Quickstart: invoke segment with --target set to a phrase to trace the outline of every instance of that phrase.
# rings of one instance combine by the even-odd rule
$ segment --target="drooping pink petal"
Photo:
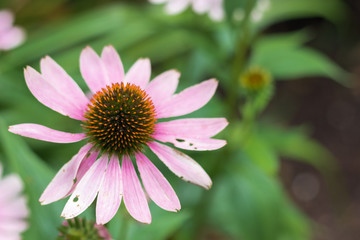
[[[82,161],[78,169],[76,176],[77,181],[76,184],[73,185],[76,186],[85,174],[95,162],[98,157],[99,153],[98,151],[91,151]]]
[[[81,162],[76,175],[76,181],[73,185],[70,191],[63,197],[65,198],[72,194],[77,185],[82,178],[85,174],[95,162],[99,154],[99,152],[97,151],[90,151]]]
[[[151,149],[160,159],[166,166],[178,176],[184,180],[208,189],[211,187],[212,183],[211,179],[199,164],[191,158],[185,154],[172,148],[156,142],[152,142],[148,144]]]
[[[156,123],[156,133],[162,135],[168,135],[178,139],[191,138],[209,138],[214,136],[220,132],[228,125],[228,121],[224,118],[190,118],[186,119],[180,119],[167,122]]]
[[[117,52],[116,51],[113,46],[105,46],[103,50],[101,56],[101,60],[102,60],[108,76],[109,83],[119,83],[123,81],[124,75],[124,71],[122,62]]]
[[[118,210],[122,199],[123,191],[123,187],[122,180],[121,171],[119,163],[119,159],[117,155],[113,154],[111,157],[103,182],[98,195],[96,207],[96,220],[97,224],[105,224],[111,220]]]
[[[110,81],[109,81],[107,72],[102,60],[92,48],[88,46],[83,50],[82,51],[80,57],[80,70],[82,75],[88,86],[93,93],[95,93],[110,84]]]
[[[41,103],[50,108],[62,114],[70,117],[75,119],[82,120],[84,119],[83,115],[83,111],[79,110],[73,102],[73,99],[69,99],[60,93],[57,88],[45,80],[37,71],[30,67],[27,67],[24,71],[25,79],[28,87],[32,93]]]
[[[41,71],[42,75],[45,80],[57,89],[59,93],[63,95],[67,99],[72,99],[72,103],[78,108],[78,110],[83,112],[86,110],[89,100],[74,80],[68,75],[64,69],[60,66],[51,58],[48,56],[40,60],[42,61],[40,63]]]
[[[123,181],[124,201],[125,205],[130,215],[140,222],[149,224],[151,221],[151,216],[146,197],[143,190],[132,163],[130,158],[127,156],[123,156],[122,173]]]
[[[13,125],[9,127],[9,131],[16,134],[23,136],[40,140],[49,142],[62,143],[69,143],[81,141],[81,140],[86,138],[86,135],[83,133],[70,133],[54,130],[41,125],[35,124],[31,124],[25,123],[27,124],[23,124]]]
[[[79,182],[77,186],[69,199],[66,204],[61,215],[63,217],[67,219],[73,218],[77,216],[87,209],[94,200],[102,184],[104,176],[106,171],[108,160],[108,154],[103,154],[91,167],[85,174],[83,178]]]
[[[0,13],[0,32],[2,32],[11,28],[14,20],[14,16],[11,11],[7,10],[1,10]]]
[[[169,183],[159,170],[154,166],[148,158],[141,153],[138,153],[136,156],[137,165],[141,176],[142,181],[147,193],[150,197],[157,205],[166,210],[171,211],[177,211],[181,208],[179,200],[175,192]]]
[[[174,70],[170,70],[161,74],[155,78],[150,82],[146,88],[146,91],[150,97],[153,102],[155,106],[159,105],[164,101],[168,100],[174,93],[177,87],[179,81],[180,75],[179,71]]]
[[[79,167],[82,161],[88,153],[92,146],[91,144],[85,144],[79,151],[75,156],[60,169],[56,175],[49,184],[42,194],[39,200],[42,205],[48,204],[52,202],[56,201],[66,196],[71,189],[73,185],[76,180],[76,175]]]
[[[163,118],[174,117],[183,115],[188,114],[201,108],[211,99],[214,94],[218,84],[218,81],[214,79],[210,79],[201,83],[188,88],[184,90],[178,94],[174,95],[170,100],[165,102],[160,106],[157,107],[157,118]]]
[[[11,27],[10,29],[3,31],[0,34],[0,50],[9,50],[21,44],[25,39],[25,32],[22,28],[18,27]]]
[[[150,60],[146,58],[147,59],[140,59],[135,62],[126,74],[125,79],[125,83],[128,83],[136,85],[143,89],[145,89],[145,88],[149,81],[151,76],[151,67]]]
[[[227,142],[224,140],[207,138],[203,139],[193,138],[176,138],[172,136],[168,135],[154,135],[154,139],[164,142],[168,142],[174,144],[174,146],[187,150],[198,151],[207,151],[216,150],[225,146]]]

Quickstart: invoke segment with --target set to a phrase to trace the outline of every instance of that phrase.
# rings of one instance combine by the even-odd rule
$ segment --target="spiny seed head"
[[[83,126],[89,138],[89,141],[93,143],[95,147],[104,152],[110,153],[125,154],[129,155],[137,151],[141,151],[145,144],[151,141],[151,136],[154,131],[154,126],[156,121],[155,114],[155,108],[150,98],[144,90],[133,84],[115,83],[97,92],[92,98],[85,115],[86,120],[83,121]]]
[[[59,232],[60,232],[57,240],[107,240],[112,239],[107,229],[103,225],[99,225],[90,220],[83,219],[76,217],[74,219],[70,219],[66,221],[64,221],[62,225],[58,228]]]

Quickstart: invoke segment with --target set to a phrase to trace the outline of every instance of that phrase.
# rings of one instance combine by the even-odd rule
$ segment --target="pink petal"
[[[40,60],[42,61],[40,63],[41,71],[42,75],[45,80],[57,89],[59,93],[63,95],[67,99],[71,99],[74,106],[75,105],[80,112],[84,112],[87,108],[89,100],[74,80],[68,75],[64,69],[60,66],[51,58],[48,56]]]
[[[184,90],[178,94],[174,95],[170,100],[165,102],[160,106],[158,107],[157,116],[159,118],[175,117],[187,114],[199,109],[205,105],[212,97],[215,93],[218,83],[218,81],[214,79],[210,79],[201,83],[188,88]]]
[[[7,30],[12,27],[14,19],[14,17],[11,11],[7,10],[1,10],[0,13],[0,32]]]
[[[18,220],[13,219],[15,220],[6,220],[0,221],[0,233],[5,232],[21,232],[28,228],[28,224],[23,220],[17,219]]]
[[[27,207],[25,198],[18,195],[16,198],[12,199],[8,202],[0,205],[0,219],[16,219],[25,218],[29,215],[29,211]]]
[[[156,133],[162,135],[168,135],[178,139],[191,138],[209,138],[214,136],[220,132],[228,125],[228,121],[224,118],[193,118],[191,119],[183,119],[175,120],[167,122],[161,122],[156,124]]]
[[[88,86],[93,93],[95,93],[110,84],[107,73],[106,69],[102,61],[95,51],[90,47],[88,46],[81,52],[80,59],[80,70],[82,75]]]
[[[77,185],[82,178],[85,174],[95,162],[99,154],[99,152],[95,151],[90,151],[87,155],[82,161],[78,169],[76,176],[76,181],[73,185],[70,191],[64,197],[64,198],[67,197],[72,194]]]
[[[83,111],[79,110],[73,102],[73,99],[66,98],[57,88],[47,81],[36,71],[32,67],[28,67],[24,70],[25,78],[28,87],[32,93],[41,103],[50,108],[62,114],[70,117],[75,119],[82,120],[84,119],[83,115]]]
[[[123,159],[122,172],[123,180],[124,202],[127,209],[131,216],[135,218],[139,222],[150,224],[151,220],[151,216],[146,197],[136,173],[133,165],[131,160],[128,156],[124,156]]]
[[[169,99],[174,93],[177,87],[179,81],[180,75],[179,71],[174,70],[170,70],[161,74],[155,78],[150,82],[146,88],[146,91],[150,97],[154,104],[156,106]]]
[[[9,127],[9,131],[16,134],[23,136],[40,140],[45,141],[59,143],[68,143],[77,142],[81,140],[86,138],[86,135],[83,133],[70,133],[54,130],[41,125],[35,124],[17,124],[19,125],[14,125]]]
[[[108,160],[108,154],[103,154],[93,165],[86,173],[80,181],[65,206],[61,215],[67,219],[73,218],[77,216],[87,209],[91,204],[94,200],[102,184],[104,176],[106,171]]]
[[[1,236],[0,235],[0,240],[21,240],[20,233],[16,231],[17,232],[3,232]]]
[[[140,59],[136,61],[127,73],[125,77],[125,83],[128,83],[136,85],[143,89],[145,89],[145,88],[148,83],[150,79],[151,73],[151,67],[150,60],[146,58],[147,59]]]
[[[119,83],[123,80],[124,76],[124,72],[123,65],[119,56],[113,46],[105,46],[102,52],[101,59],[108,75],[109,83]]]
[[[66,196],[71,189],[73,185],[76,180],[76,175],[79,167],[82,161],[85,157],[92,146],[91,144],[85,144],[74,157],[61,168],[44,191],[41,196],[39,200],[42,205],[48,204],[52,202],[56,201]]]
[[[91,151],[82,161],[78,169],[76,176],[76,180],[77,180],[74,186],[76,186],[85,174],[95,162],[98,157],[99,153],[100,152],[95,151]]]
[[[171,211],[177,211],[181,208],[179,200],[175,192],[169,183],[159,170],[154,166],[148,158],[139,152],[136,157],[138,169],[140,173],[143,184],[146,190],[150,197],[157,205],[166,210]]]
[[[18,27],[12,27],[4,31],[0,32],[0,50],[8,50],[18,46],[19,45],[25,40],[25,33],[23,29]]]
[[[227,142],[224,140],[216,139],[204,138],[206,139],[190,138],[175,138],[174,136],[164,135],[154,135],[154,138],[160,141],[165,142],[169,142],[173,144],[177,147],[180,148],[187,150],[198,151],[207,151],[216,150],[225,146]]]
[[[23,184],[19,176],[14,174],[10,174],[12,175],[7,175],[5,178],[1,179],[0,184],[0,192],[3,193],[7,193],[5,194],[0,194],[0,203],[2,202],[6,202],[11,201],[18,196],[23,189]]]
[[[211,187],[212,183],[211,179],[199,164],[191,158],[185,154],[172,148],[156,142],[152,142],[148,144],[151,149],[160,159],[166,166],[178,176],[186,181],[200,186],[208,190]]]
[[[111,158],[101,187],[98,195],[96,207],[96,220],[97,224],[105,224],[111,220],[117,212],[121,202],[123,193],[123,189],[121,171],[119,163],[119,159],[117,155],[113,154]]]

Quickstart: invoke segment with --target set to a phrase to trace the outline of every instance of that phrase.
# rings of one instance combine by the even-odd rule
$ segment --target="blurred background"
[[[31,216],[29,230],[24,233],[24,239],[55,239],[58,227],[62,220],[59,216],[66,200],[46,206],[39,206],[38,198],[59,168],[74,155],[83,143],[61,145],[22,138],[8,133],[7,126],[20,123],[39,123],[58,130],[74,132],[82,130],[77,122],[62,116],[39,103],[26,87],[22,70],[27,64],[38,70],[41,57],[48,55],[55,59],[86,92],[86,86],[80,74],[78,61],[81,50],[89,44],[99,53],[105,45],[111,44],[118,50],[126,70],[140,57],[149,57],[152,63],[153,77],[166,70],[176,68],[182,73],[178,91],[206,79],[216,77],[219,81],[219,88],[215,97],[206,106],[188,117],[227,117],[230,123],[226,131],[218,136],[228,141],[226,148],[213,152],[185,152],[201,164],[213,179],[213,188],[207,191],[177,179],[153,156],[154,162],[169,180],[179,197],[182,207],[180,213],[168,213],[151,204],[153,223],[147,226],[134,222],[123,207],[107,226],[115,239],[180,239],[299,240],[311,239],[320,240],[357,240],[360,235],[360,45],[360,2],[356,0],[270,0],[259,18],[251,19],[251,12],[264,1],[224,0],[225,20],[215,23],[206,14],[198,15],[189,8],[178,15],[167,15],[163,5],[152,5],[148,1],[92,0],[83,1],[55,0],[0,0],[0,8],[10,9],[16,16],[16,25],[23,27],[28,34],[25,43],[17,48],[0,54],[0,158],[6,172],[17,172],[25,182]],[[260,91],[249,94],[237,79],[252,66],[257,66],[270,74],[272,81]],[[83,216],[94,220],[94,213],[89,208]],[[236,100],[231,104],[232,89],[236,89]],[[246,7],[254,3],[252,10]],[[243,55],[242,61],[237,61]]]

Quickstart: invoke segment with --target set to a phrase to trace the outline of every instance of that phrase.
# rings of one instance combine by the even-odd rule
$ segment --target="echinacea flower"
[[[24,41],[25,37],[25,33],[23,29],[19,27],[15,26],[13,26],[14,18],[13,14],[8,10],[1,10],[0,13],[0,50],[9,50],[16,47],[22,43]]]
[[[176,194],[164,176],[143,153],[145,147],[150,148],[169,169],[183,179],[208,189],[212,183],[210,178],[198,163],[183,153],[159,142],[173,143],[176,147],[189,150],[214,150],[224,146],[226,141],[212,138],[229,124],[225,118],[189,118],[163,122],[158,119],[181,116],[192,112],[204,106],[213,96],[218,84],[214,78],[188,88],[174,95],[180,75],[177,71],[172,70],[162,73],[150,82],[151,68],[149,59],[139,59],[125,75],[120,57],[112,46],[106,46],[100,57],[89,46],[83,50],[80,57],[80,67],[81,73],[93,95],[90,101],[71,77],[50,57],[43,58],[40,64],[41,74],[29,66],[25,70],[25,80],[31,92],[41,103],[58,112],[80,121],[84,133],[66,133],[35,124],[22,124],[11,126],[8,130],[20,135],[50,142],[69,143],[86,139],[87,142],[71,160],[63,166],[45,190],[40,199],[41,204],[48,204],[71,195],[61,215],[68,219],[77,216],[87,208],[97,196],[96,221],[99,225],[107,223],[117,211],[123,196],[125,205],[129,213],[137,220],[144,223],[151,223],[151,216],[146,197],[134,167],[132,159],[136,159],[136,163],[145,189],[149,197],[160,207],[169,211],[176,211],[180,209],[180,204]]]
[[[192,5],[193,10],[197,13],[199,14],[208,13],[210,18],[215,21],[221,21],[224,17],[223,0],[149,0],[151,3],[158,4],[166,3],[165,9],[168,14],[177,14],[184,11],[189,5]]]
[[[22,232],[27,229],[28,226],[26,220],[29,214],[25,197],[21,193],[23,189],[23,184],[19,176],[15,174],[11,174],[6,176],[7,177],[2,178],[2,165],[0,164],[0,224],[0,240],[15,240],[19,239]]]

